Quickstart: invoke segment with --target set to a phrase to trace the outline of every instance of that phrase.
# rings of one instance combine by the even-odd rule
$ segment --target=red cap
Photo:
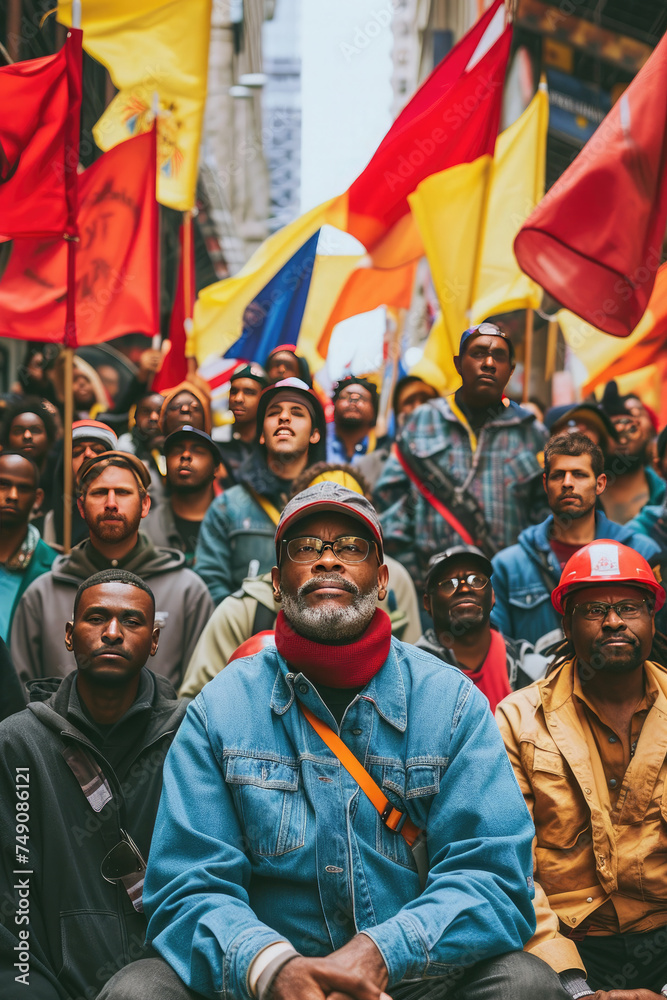
[[[589,543],[578,550],[568,561],[563,569],[559,585],[552,593],[552,602],[555,609],[561,614],[565,614],[564,607],[568,594],[574,590],[597,585],[622,584],[631,585],[650,590],[654,595],[656,612],[664,605],[666,597],[665,590],[657,581],[647,561],[636,551],[616,541],[607,539],[600,539]]]

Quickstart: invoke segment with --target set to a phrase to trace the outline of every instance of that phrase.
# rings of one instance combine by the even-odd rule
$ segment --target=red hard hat
[[[236,659],[251,656],[270,646],[275,646],[275,632],[272,630],[265,630],[257,633],[239,645],[228,660],[228,664]]]
[[[560,614],[564,614],[564,606],[567,595],[574,590],[597,584],[627,584],[639,586],[652,592],[655,599],[655,611],[659,610],[665,602],[666,596],[664,588],[658,583],[646,559],[633,549],[616,541],[608,539],[600,539],[589,543],[578,550],[567,562],[563,570],[559,584],[552,594],[552,604]]]

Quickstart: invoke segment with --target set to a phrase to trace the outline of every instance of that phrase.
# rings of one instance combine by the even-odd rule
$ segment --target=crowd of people
[[[487,322],[463,332],[455,362],[462,386],[446,398],[415,375],[393,385],[390,420],[381,418],[378,385],[365,373],[345,375],[327,397],[293,344],[281,345],[261,364],[241,362],[231,376],[227,436],[214,429],[209,386],[196,374],[161,394],[151,388],[164,355],[127,338],[135,374],[123,385],[112,367],[75,359],[71,499],[64,488],[62,365],[49,348],[33,344],[11,392],[0,403],[0,996],[41,1000],[446,1000],[579,1000],[653,1000],[667,994],[667,646],[662,578],[667,554],[667,433],[648,406],[609,383],[600,399],[533,412],[506,396],[515,350],[504,326]]]

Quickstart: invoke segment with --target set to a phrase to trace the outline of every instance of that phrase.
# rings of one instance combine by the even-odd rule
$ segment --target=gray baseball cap
[[[452,568],[463,561],[469,561],[476,565],[486,576],[491,577],[493,570],[492,563],[478,547],[470,545],[457,545],[435,555],[429,561],[428,573],[426,581],[426,589],[429,589],[434,576],[439,576],[442,572]]]
[[[363,495],[333,481],[326,481],[312,485],[292,498],[283,510],[275,535],[276,555],[279,562],[282,539],[286,533],[298,520],[320,512],[333,512],[345,514],[356,519],[370,531],[378,546],[381,560],[383,560],[383,536],[378,514],[373,506]]]

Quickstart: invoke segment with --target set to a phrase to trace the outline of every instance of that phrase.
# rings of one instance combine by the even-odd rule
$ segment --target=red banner
[[[79,120],[81,100],[81,31],[70,29],[64,46],[56,55],[20,62],[0,68],[0,235],[0,240],[69,233],[76,213],[76,180],[79,155]]]
[[[186,338],[184,323],[185,318],[184,279],[184,232],[182,224],[179,233],[179,244],[180,248],[177,286],[170,320],[169,337],[171,348],[152,384],[153,392],[164,392],[179,384],[187,378],[187,363],[185,354]],[[195,274],[194,255],[194,239],[190,239],[190,273],[194,279]],[[188,316],[192,317],[195,295],[194,280],[191,289],[191,300],[189,306]]]
[[[159,331],[159,317],[155,291],[157,287],[157,205],[155,195],[155,134],[154,130],[118,144],[78,177],[79,210],[77,219],[79,235],[75,256],[75,295],[77,343],[83,345],[103,342],[130,332],[152,335]],[[0,335],[20,339],[62,342],[66,323],[67,242],[60,239],[22,239],[14,243],[8,264],[0,282]]]
[[[520,230],[513,246],[521,269],[565,307],[604,332],[618,336],[629,336],[646,310],[661,259],[661,251],[667,223],[667,39],[666,35],[569,168],[563,173]]]
[[[376,256],[380,243],[411,214],[407,197],[428,176],[460,163],[470,162],[485,154],[493,155],[500,119],[504,78],[511,44],[511,28],[496,34],[491,23],[496,15],[501,16],[502,0],[497,0],[433,71],[395,121],[367,166],[348,190],[348,231],[362,242],[379,266],[392,268],[413,259],[397,244],[392,253]],[[468,68],[487,32],[498,40]]]

